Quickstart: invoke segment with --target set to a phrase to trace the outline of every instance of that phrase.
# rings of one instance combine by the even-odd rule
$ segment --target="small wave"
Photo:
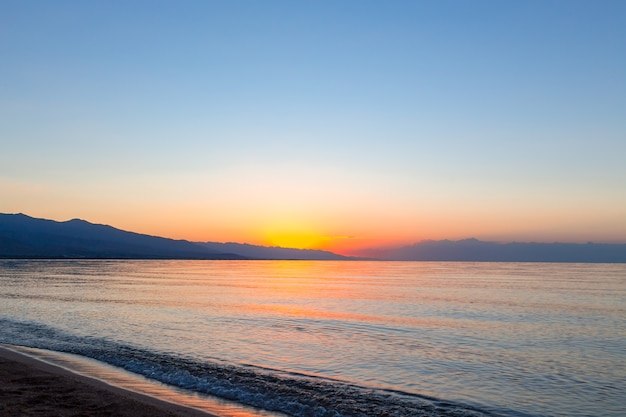
[[[447,402],[432,398],[396,391],[369,388],[328,379],[282,372],[254,366],[202,361],[170,353],[158,352],[131,346],[102,338],[77,336],[42,324],[22,322],[0,318],[0,342],[4,343],[77,354],[104,362],[170,385],[220,397],[267,410],[281,412],[297,417],[400,416],[481,417],[495,414],[465,405]]]

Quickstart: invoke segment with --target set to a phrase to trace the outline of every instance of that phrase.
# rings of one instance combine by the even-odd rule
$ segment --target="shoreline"
[[[98,379],[76,373],[64,368],[11,349],[11,345],[0,345],[0,415],[5,416],[80,416],[159,417],[220,417],[214,414],[115,386]]]

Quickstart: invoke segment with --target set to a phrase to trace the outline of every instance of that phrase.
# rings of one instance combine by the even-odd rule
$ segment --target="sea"
[[[197,261],[161,260],[1,260],[0,265],[0,343],[19,346],[26,351],[55,354],[97,362],[169,389],[195,396],[198,402],[222,401],[249,411],[232,411],[232,415],[319,417],[364,416],[517,416],[626,416],[626,264],[415,262],[351,261]]]

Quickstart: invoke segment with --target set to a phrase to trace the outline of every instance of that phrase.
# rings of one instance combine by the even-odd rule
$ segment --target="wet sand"
[[[217,417],[202,411],[182,406],[106,384],[102,381],[73,373],[63,368],[33,358],[0,346],[0,417],[53,416],[75,416],[90,417],[95,416],[144,417],[171,417],[175,416],[188,417]]]

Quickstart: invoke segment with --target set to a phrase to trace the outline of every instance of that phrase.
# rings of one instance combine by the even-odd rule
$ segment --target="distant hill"
[[[107,225],[94,224],[83,220],[75,219],[63,222],[35,218],[22,214],[0,214],[0,258],[85,258],[108,259],[274,259],[297,260],[337,260],[349,258],[326,251],[257,246],[248,244],[211,242],[203,243],[176,240],[124,231]]]
[[[0,214],[0,258],[84,258],[107,259],[273,259],[296,260],[329,260],[362,259],[342,256],[328,251],[259,246],[239,243],[195,242],[157,237],[120,230],[110,226],[90,223],[83,220],[75,219],[63,222],[35,218],[22,214]],[[408,246],[391,249],[379,248],[360,252],[369,259],[419,261],[490,261],[513,262],[570,262],[593,263],[626,263],[626,244],[582,243],[500,243],[467,239],[457,241],[446,240],[436,241],[425,241]]]
[[[0,214],[0,258],[60,258],[147,259],[244,259],[241,255],[219,252],[189,241],[168,239],[124,231],[105,225],[93,224],[83,220],[75,219],[63,222],[33,218],[23,214]]]
[[[446,240],[434,241],[425,241],[408,246],[392,249],[374,249],[363,252],[364,256],[387,260],[428,261],[489,261],[512,262],[570,262],[593,263],[626,263],[626,244],[584,243],[586,244],[568,243],[503,243],[480,241],[476,239],[466,239],[457,241]]]
[[[297,249],[278,247],[270,247],[247,244],[235,243],[231,242],[227,243],[208,242],[203,244],[206,248],[216,251],[234,253],[250,258],[259,259],[305,260],[343,260],[351,258],[333,253],[328,251],[307,249]]]

